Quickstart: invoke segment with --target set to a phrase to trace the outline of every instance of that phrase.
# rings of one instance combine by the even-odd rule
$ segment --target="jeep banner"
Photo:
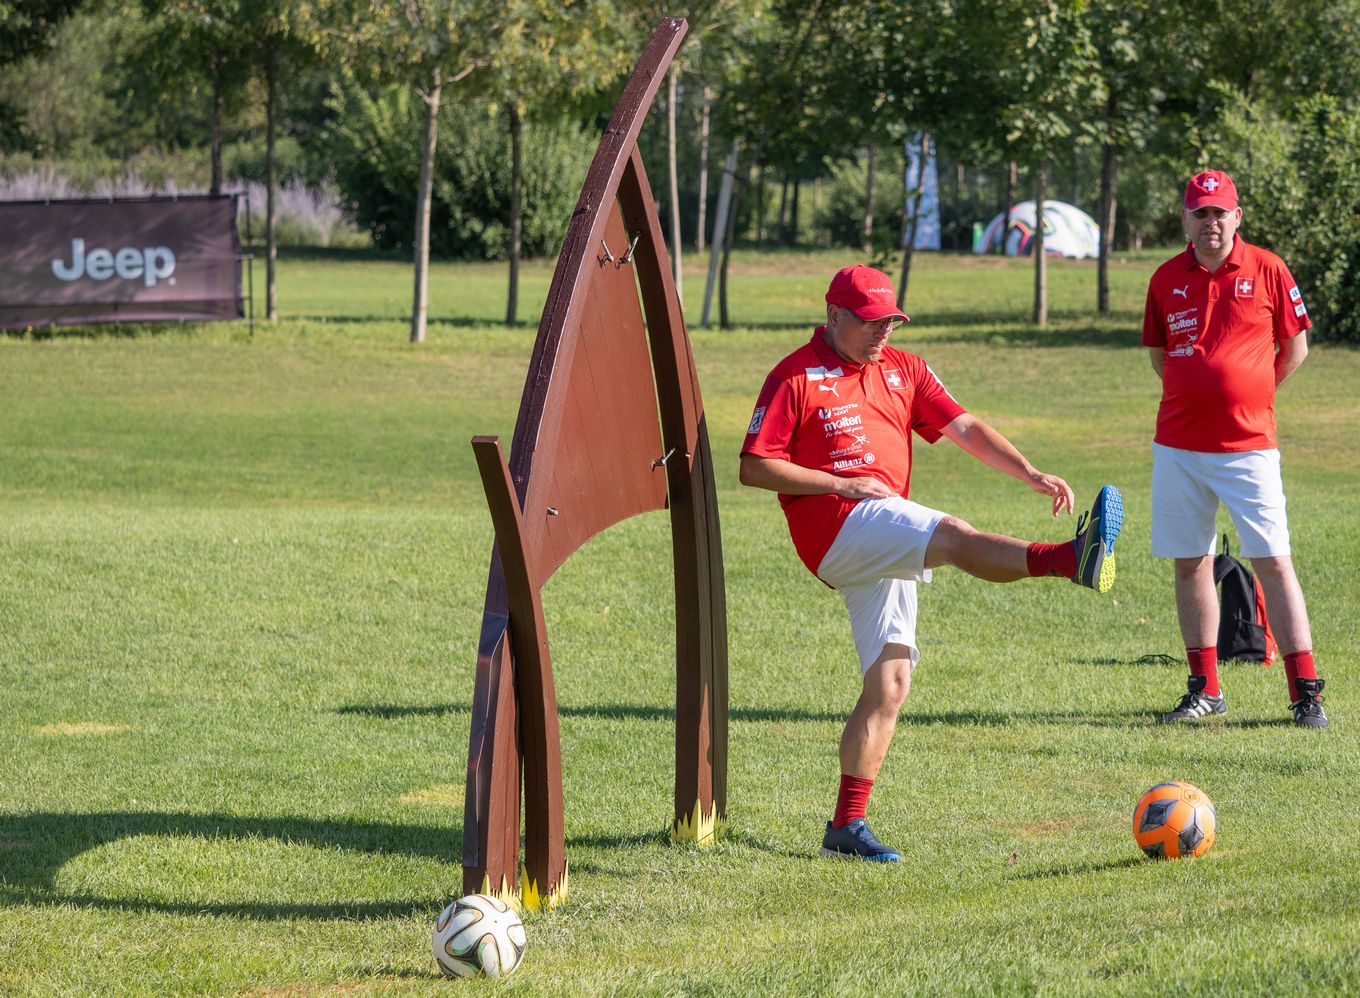
[[[0,202],[0,328],[19,329],[56,325],[167,320],[197,321],[231,319],[243,316],[240,275],[240,248],[236,227],[236,195],[118,200],[79,200],[40,202]]]

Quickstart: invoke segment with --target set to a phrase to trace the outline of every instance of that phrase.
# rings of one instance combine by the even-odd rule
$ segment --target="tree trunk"
[[[678,85],[679,63],[673,63],[669,74],[667,107],[668,129],[668,155],[670,218],[673,276],[678,299],[683,303],[682,250],[678,183],[676,133],[676,109]]]
[[[708,275],[700,324],[702,328],[708,328],[710,311],[720,259],[724,245],[731,205],[734,177],[737,166],[740,144],[739,139],[734,139],[724,163],[715,217],[713,237],[710,242],[710,258]]]
[[[924,180],[930,149],[930,139],[928,131],[923,130],[920,135],[919,164],[916,189],[918,193],[912,195],[906,187],[907,173],[903,171],[904,197],[914,197],[911,211],[904,216],[902,244],[903,260],[897,290],[897,304],[899,309],[904,308],[919,220],[924,198]]]
[[[1098,220],[1100,236],[1099,241],[1097,306],[1099,313],[1110,312],[1109,259],[1113,244],[1113,238],[1116,213],[1116,178],[1117,164],[1114,147],[1107,142],[1102,148]]]
[[[731,252],[733,243],[740,200],[740,189],[749,185],[750,166],[748,164],[746,180],[739,187],[734,183],[734,192],[728,214],[725,234],[723,239],[719,289],[720,313],[720,328],[725,329],[731,328],[728,306],[728,276]]]
[[[217,195],[221,194],[222,182],[221,136],[224,101],[222,82],[222,71],[219,59],[214,59],[212,66],[212,85],[210,135],[210,195]]]
[[[792,197],[791,201],[788,245],[796,246],[798,242],[799,230],[799,197],[801,185],[801,180],[795,177],[792,182]]]
[[[1050,163],[1044,159],[1036,170],[1034,192],[1036,223],[1032,243],[1034,256],[1035,274],[1033,324],[1041,328],[1046,327],[1048,314],[1047,287],[1047,262],[1044,241],[1043,211],[1045,200],[1045,188]]]
[[[877,147],[876,141],[870,141],[867,152],[867,167],[865,205],[862,221],[862,251],[866,256],[872,251],[872,237],[874,220],[875,174],[875,167]]]
[[[757,167],[756,204],[756,236],[757,242],[763,244],[767,236],[766,219],[765,214],[767,205],[765,186],[767,171],[767,166],[763,164]]]
[[[276,51],[272,38],[267,47],[265,58],[266,80],[266,311],[267,321],[277,322],[278,316],[276,265],[277,257],[277,232],[276,199],[277,177],[276,150],[277,100]]]
[[[1006,251],[1011,223],[1011,214],[1014,201],[1014,193],[1018,178],[1016,161],[1012,160],[1007,165],[1005,196],[1002,211],[1004,215],[1003,226],[997,248],[997,252],[1004,256]]]
[[[789,178],[786,173],[783,178],[778,216],[777,235],[776,241],[778,246],[783,247],[787,245],[786,219],[786,211],[788,199]]]
[[[416,210],[416,226],[415,230],[413,311],[410,338],[412,343],[423,343],[425,339],[428,299],[429,244],[433,171],[438,131],[438,117],[442,88],[441,69],[433,70],[429,92],[421,94],[426,104],[426,118]]]
[[[517,104],[512,99],[508,110],[511,145],[511,159],[512,177],[510,205],[509,246],[509,274],[506,318],[505,322],[508,327],[517,324],[517,308],[519,273],[522,245],[522,122]]]
[[[811,231],[813,244],[820,245],[820,197],[822,182],[820,177],[815,177],[813,183],[813,197]]]
[[[698,185],[698,213],[695,244],[697,252],[702,252],[705,247],[706,206],[708,192],[709,143],[710,129],[710,117],[713,92],[711,86],[705,85],[703,89],[703,98],[701,118],[700,149],[700,165]]]

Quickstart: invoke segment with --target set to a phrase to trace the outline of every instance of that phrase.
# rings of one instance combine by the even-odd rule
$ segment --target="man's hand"
[[[891,498],[898,494],[878,479],[870,477],[838,478],[838,486],[835,490],[835,494],[848,499],[862,499]]]
[[[1052,516],[1057,517],[1064,509],[1069,515],[1073,512],[1075,499],[1073,490],[1064,480],[1056,476],[1036,471],[1028,478],[1028,483],[1035,491],[1053,498]]]

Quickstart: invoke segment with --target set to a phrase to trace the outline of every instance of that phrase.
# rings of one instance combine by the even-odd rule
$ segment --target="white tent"
[[[1044,204],[1044,244],[1046,254],[1077,258],[1093,258],[1099,255],[1099,229],[1094,220],[1082,210],[1066,202],[1046,200]],[[1031,200],[1016,204],[1011,210],[1010,227],[1004,238],[1004,252],[1008,255],[1028,255],[1032,250],[1032,241],[1035,231],[1035,203]],[[1005,214],[997,214],[988,225],[973,252],[979,254],[991,253],[1002,239],[1002,229],[1005,224]]]

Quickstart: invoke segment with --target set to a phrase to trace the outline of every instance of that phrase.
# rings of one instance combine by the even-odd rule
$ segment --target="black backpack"
[[[1264,596],[1259,582],[1244,564],[1231,555],[1228,535],[1224,533],[1221,540],[1221,552],[1214,558],[1213,569],[1214,583],[1220,587],[1220,616],[1216,655],[1221,662],[1236,659],[1270,664],[1276,659],[1277,648],[1267,620]]]

